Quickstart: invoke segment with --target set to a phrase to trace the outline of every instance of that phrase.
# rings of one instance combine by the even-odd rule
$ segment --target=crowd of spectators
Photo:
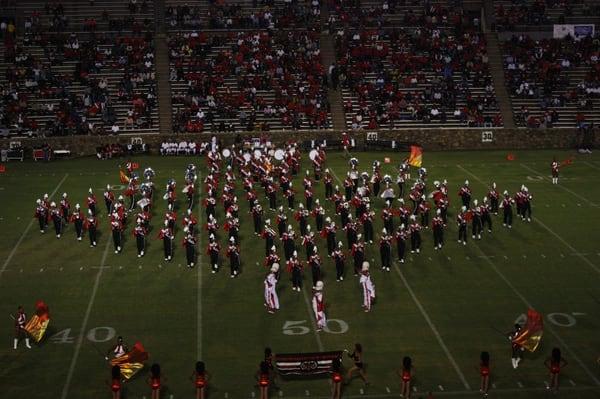
[[[528,25],[533,26],[560,24],[564,24],[569,17],[578,16],[586,17],[600,15],[600,3],[595,0],[513,0],[509,3],[500,3],[496,5],[495,12],[495,18],[498,29],[507,31],[518,30],[518,26]]]
[[[123,130],[152,127],[151,113],[156,106],[156,87],[154,67],[154,49],[151,35],[139,37],[102,34],[87,34],[85,38],[73,33],[37,33],[28,36],[23,46],[14,46],[14,51],[5,53],[6,61],[11,64],[6,70],[0,90],[2,94],[3,122],[18,131],[32,131],[43,130],[44,134],[51,135],[118,133]],[[115,109],[116,104],[128,106],[127,113],[120,118]],[[120,71],[119,77],[110,79],[102,74],[106,72]],[[43,55],[32,55],[32,45],[43,49]],[[45,126],[39,126],[36,119],[42,119],[47,121]],[[62,68],[66,65],[74,65],[74,68]]]
[[[287,0],[277,3],[273,0],[254,0],[243,2],[231,2],[210,0],[207,6],[194,5],[190,6],[186,3],[168,5],[166,9],[167,24],[172,29],[268,29],[272,30],[295,27],[314,28],[318,26],[320,15],[320,1],[300,2],[296,0]]]
[[[533,100],[541,112],[532,112],[527,106],[523,105],[516,116],[519,124],[529,127],[551,127],[556,124],[561,116],[561,109],[568,105],[576,105],[577,111],[575,122],[578,127],[587,124],[586,113],[594,108],[594,101],[600,97],[600,43],[597,38],[588,37],[581,40],[575,40],[569,36],[563,39],[553,39],[535,40],[525,35],[514,36],[504,44],[506,80],[510,92],[514,97]],[[581,67],[586,71],[582,80],[574,81],[569,72]]]
[[[338,59],[339,77],[342,87],[350,90],[353,98],[345,98],[345,111],[355,114],[352,124],[353,129],[367,128],[374,129],[386,125],[390,126],[396,121],[444,122],[454,120],[468,126],[499,126],[503,123],[497,107],[493,85],[490,77],[485,38],[473,25],[460,24],[454,28],[445,29],[428,26],[411,29],[337,29],[335,43]],[[480,89],[477,94],[472,94],[475,87]]]
[[[219,131],[234,130],[270,130],[271,124],[276,123],[285,128],[329,128],[329,105],[323,83],[327,76],[321,61],[318,31],[259,31],[231,33],[225,37],[196,32],[173,35],[169,41],[171,66],[170,77],[173,89],[173,105],[176,110],[172,128],[177,132],[197,132],[205,130]],[[184,91],[177,91],[176,86],[182,82],[185,86]]]

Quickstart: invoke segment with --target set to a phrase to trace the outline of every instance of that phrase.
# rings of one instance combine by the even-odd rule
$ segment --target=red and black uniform
[[[344,271],[345,265],[345,256],[343,252],[340,248],[339,248],[332,252],[332,258],[334,259],[336,270],[336,280],[339,281],[343,280]]]
[[[289,230],[289,231],[284,232],[282,237],[281,238],[284,248],[284,255],[286,260],[290,260],[292,257],[295,250],[296,250],[295,245],[295,234],[293,231]]]
[[[321,234],[323,236],[326,238],[327,246],[327,250],[328,256],[332,256],[331,255],[335,249],[336,243],[336,226],[332,223],[331,223],[326,226],[325,227]]]
[[[47,226],[48,218],[48,211],[46,207],[40,204],[36,207],[34,216],[38,219],[40,231],[42,233],[44,233]]]
[[[321,231],[323,229],[324,219],[325,210],[324,209],[321,205],[317,205],[313,211],[312,210],[312,214],[315,218],[316,228],[317,231]]]
[[[207,248],[206,253],[209,255],[212,269],[213,274],[214,273],[218,270],[220,246],[218,243],[211,240],[208,245]]]
[[[385,229],[389,232],[394,232],[393,213],[391,209],[386,207],[387,208],[383,208],[381,216]]]
[[[84,228],[88,231],[88,235],[90,242],[90,246],[94,248],[97,244],[96,240],[97,234],[97,227],[98,223],[96,217],[92,215],[90,215],[85,219],[84,224]]]
[[[186,251],[186,258],[188,267],[193,267],[195,262],[196,254],[196,246],[197,240],[192,234],[188,233],[184,239],[182,244]]]
[[[352,248],[353,244],[356,243],[357,239],[357,224],[351,220],[348,221],[348,222],[343,228],[346,232],[348,247]]]
[[[288,260],[287,263],[287,267],[292,276],[292,281],[293,289],[300,290],[302,285],[302,265],[298,259],[295,257]]]
[[[286,230],[287,219],[287,215],[285,213],[281,212],[277,215],[276,221],[278,229],[279,237],[282,238],[284,233]]]
[[[112,207],[115,200],[115,197],[113,192],[109,190],[106,190],[103,194],[105,204],[107,211],[108,214],[112,213]]]
[[[87,205],[89,210],[91,210],[93,215],[96,216],[96,198],[94,194],[89,194],[87,197]]]
[[[402,229],[398,229],[395,234],[394,237],[396,241],[397,245],[398,256],[401,263],[404,263],[406,247],[406,241],[408,238],[408,233],[406,230]]]
[[[274,240],[276,232],[268,225],[264,227],[264,229],[261,234],[262,238],[265,239],[265,254],[268,256],[271,250],[271,248],[274,244]]]
[[[304,246],[306,253],[306,258],[309,259],[313,254],[315,244],[314,235],[311,231],[311,234],[308,234],[302,237],[302,245]]]
[[[70,217],[70,222],[74,224],[76,232],[77,238],[80,242],[82,240],[84,217],[83,212],[77,208]]]
[[[313,286],[314,288],[316,285],[317,281],[321,280],[321,259],[319,255],[315,253],[311,256],[308,259],[307,263],[310,267],[312,276]]]
[[[324,176],[325,194],[326,199],[331,200],[333,193],[333,179],[330,173],[326,172]]]
[[[433,230],[434,244],[434,248],[437,249],[442,247],[444,243],[444,222],[441,216],[435,216],[432,221]]]
[[[152,377],[150,381],[150,385],[153,392],[154,391],[160,390],[161,386],[161,381],[160,377]]]
[[[386,233],[386,234],[381,236],[379,245],[380,249],[380,254],[383,271],[390,271],[391,263],[391,243],[392,237]]]
[[[164,257],[166,261],[171,261],[173,254],[173,244],[174,234],[172,229],[168,227],[163,227],[159,232],[158,236],[163,242]]]
[[[53,222],[57,238],[60,238],[63,228],[63,218],[61,209],[57,207],[51,207],[50,210],[50,216]]]
[[[488,196],[490,203],[490,211],[497,215],[499,210],[499,196],[500,196],[498,192],[495,188],[493,188],[488,192]]]
[[[230,262],[230,267],[231,275],[232,277],[236,277],[238,275],[240,266],[240,254],[239,249],[236,244],[231,244],[228,246],[227,253],[228,258],[229,256]]]
[[[303,236],[307,235],[307,219],[309,215],[310,214],[308,210],[304,209],[301,209],[296,212],[295,212],[294,216],[295,220],[299,223],[300,235]]]
[[[123,225],[121,221],[115,218],[111,221],[111,227],[115,252],[120,253],[122,248],[122,239]]]
[[[146,237],[147,231],[142,225],[138,225],[133,229],[132,233],[136,240],[136,242],[138,257],[140,257],[144,255],[146,243]]]
[[[115,393],[120,392],[121,390],[121,385],[120,378],[113,378],[111,382],[111,391]]]
[[[290,209],[294,209],[295,205],[295,190],[291,187],[289,187],[288,190],[285,191],[284,195],[287,199],[288,203],[288,208]]]
[[[254,227],[254,231],[256,235],[260,235],[261,234],[262,224],[262,218],[263,212],[262,207],[258,204],[251,209],[251,213],[253,218]]]
[[[558,178],[559,176],[559,169],[560,165],[559,162],[555,161],[554,160],[551,164],[551,173],[553,178]]]
[[[491,233],[492,231],[492,221],[490,213],[491,212],[491,208],[488,204],[484,202],[481,206],[480,208],[481,212],[481,216],[482,228],[488,227],[487,228],[488,232]]]
[[[503,224],[504,226],[508,226],[510,228],[512,227],[513,213],[512,208],[514,203],[515,203],[514,199],[509,196],[510,195],[505,195],[505,197],[502,201],[501,208],[502,206],[503,212]]]
[[[462,201],[462,205],[467,207],[467,209],[470,208],[471,194],[471,190],[469,186],[465,185],[460,188],[460,189],[458,194]]]
[[[485,364],[481,363],[483,364],[480,364],[480,373],[481,377],[488,377],[490,374],[490,369],[489,365]]]
[[[422,228],[417,222],[412,222],[414,223],[410,224],[409,229],[411,240],[411,253],[416,251],[418,253],[420,252],[421,242],[421,237],[420,232]]]
[[[60,202],[60,207],[65,224],[70,222],[70,204],[68,200],[68,199],[63,197]]]
[[[365,242],[367,241],[372,244],[374,235],[373,230],[373,226],[374,212],[370,211],[363,213],[360,219],[363,225],[364,234],[364,238]]]
[[[314,193],[311,187],[309,186],[310,187],[306,188],[304,193],[305,199],[306,208],[308,211],[312,211],[313,207],[313,201]]]
[[[467,241],[467,225],[468,219],[467,212],[462,212],[457,215],[456,221],[457,219],[458,229],[458,241],[461,242],[466,243]]]
[[[354,274],[357,275],[361,272],[362,268],[362,264],[365,258],[365,250],[363,241],[358,241],[353,244],[351,248],[351,253],[353,257],[354,263]]]
[[[201,373],[195,372],[195,375],[194,384],[197,389],[201,389],[205,388],[207,383],[206,380],[206,376],[204,372]]]

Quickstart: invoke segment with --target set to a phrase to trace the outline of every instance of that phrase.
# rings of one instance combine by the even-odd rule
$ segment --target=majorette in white
[[[375,292],[375,286],[372,281],[370,276],[369,269],[370,266],[368,262],[364,261],[362,265],[361,275],[359,280],[359,284],[361,285],[363,293],[363,307],[365,312],[369,312],[376,295]]]
[[[271,268],[269,273],[266,277],[264,281],[264,285],[265,305],[269,313],[273,313],[279,309],[279,303],[278,296],[276,291],[277,279],[276,275],[279,269],[279,263],[274,263]]]
[[[325,306],[323,294],[323,289],[324,285],[322,281],[318,281],[316,283],[312,300],[312,306],[315,316],[317,328],[317,332],[323,330],[327,325],[326,314],[325,316],[324,310]]]

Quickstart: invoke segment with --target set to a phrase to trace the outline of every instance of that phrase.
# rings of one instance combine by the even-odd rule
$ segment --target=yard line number
[[[286,321],[282,327],[282,331],[284,335],[303,335],[307,334],[311,331],[309,327],[306,326],[307,320],[299,320],[297,321]],[[327,319],[327,326],[322,330],[331,334],[343,334],[347,332],[349,327],[348,323],[343,320],[339,319]]]
[[[99,326],[91,329],[87,332],[86,337],[89,341],[96,343],[101,343],[106,342],[111,340],[115,337],[116,333],[115,329],[111,327],[103,326]],[[67,328],[56,333],[49,338],[51,342],[58,344],[70,344],[74,343],[75,337],[71,336],[72,328]]]

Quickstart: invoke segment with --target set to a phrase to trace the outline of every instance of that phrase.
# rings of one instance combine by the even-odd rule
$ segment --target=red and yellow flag
[[[119,177],[122,184],[128,184],[130,179],[129,178],[126,174],[121,168],[119,172]]]
[[[538,312],[530,308],[527,313],[527,321],[525,327],[520,331],[519,335],[513,338],[513,343],[517,344],[531,352],[535,351],[540,344],[543,333],[543,316]]]
[[[408,161],[409,165],[416,167],[421,167],[422,163],[422,157],[423,151],[421,146],[413,145],[411,145],[410,148],[411,153],[410,154],[409,159]]]
[[[24,328],[29,334],[36,342],[40,342],[44,335],[47,329],[50,319],[48,306],[42,301],[40,300],[36,302],[36,311],[32,318],[28,322]]]
[[[132,349],[127,353],[122,356],[115,358],[110,361],[111,366],[119,365],[121,374],[123,378],[128,380],[140,370],[144,367],[144,363],[148,358],[148,354],[145,350],[143,346],[140,342],[136,342]]]

